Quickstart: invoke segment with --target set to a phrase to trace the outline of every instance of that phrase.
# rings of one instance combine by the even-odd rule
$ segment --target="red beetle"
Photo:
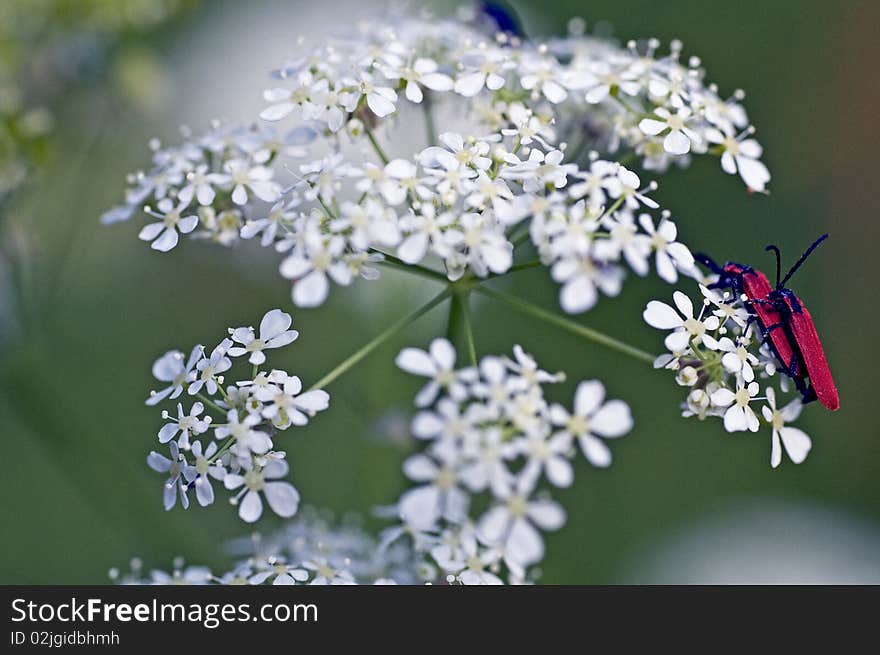
[[[829,235],[825,234],[815,241],[792,267],[781,280],[779,279],[781,255],[777,246],[769,245],[766,249],[775,252],[777,260],[777,283],[775,288],[768,294],[768,298],[782,316],[787,334],[798,350],[811,384],[813,394],[823,406],[833,411],[840,408],[839,396],[819,337],[810,313],[795,293],[790,289],[784,286],[810,255]]]
[[[714,288],[731,288],[739,296],[744,296],[746,305],[760,329],[764,340],[769,344],[783,372],[791,377],[806,403],[817,399],[830,410],[837,410],[840,406],[838,394],[817,331],[810,315],[803,303],[792,291],[784,286],[814,250],[829,235],[825,234],[815,241],[780,281],[780,253],[778,247],[771,245],[765,249],[775,251],[777,259],[777,283],[774,288],[763,273],[749,266],[729,262],[721,267],[705,255],[695,255],[697,260],[719,275],[719,280],[710,286]]]

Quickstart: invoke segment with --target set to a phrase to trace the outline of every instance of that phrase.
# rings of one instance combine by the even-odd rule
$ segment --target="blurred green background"
[[[668,376],[482,301],[476,307],[478,352],[504,352],[519,342],[548,369],[566,369],[570,382],[552,393],[568,403],[576,380],[599,376],[613,395],[631,402],[636,430],[615,445],[615,465],[601,472],[578,461],[575,487],[556,494],[570,513],[564,530],[548,536],[544,583],[751,581],[759,579],[880,581],[880,435],[872,393],[877,384],[877,220],[876,165],[880,5],[875,2],[762,1],[720,2],[629,0],[551,3],[515,2],[531,35],[558,33],[575,14],[621,38],[682,38],[687,54],[698,54],[724,94],[741,85],[773,176],[770,196],[751,196],[711,158],[665,176],[655,197],[677,217],[685,243],[723,258],[770,264],[762,246],[776,242],[789,262],[824,230],[833,236],[799,274],[795,284],[817,321],[842,398],[842,410],[833,414],[816,405],[805,410],[801,425],[813,438],[813,451],[804,465],[769,468],[769,434],[726,434],[718,422],[703,423],[678,417],[681,391]],[[246,531],[227,505],[163,512],[160,478],[144,464],[161,420],[143,401],[151,385],[150,364],[164,350],[219,339],[225,326],[253,323],[271,306],[291,311],[302,337],[272,362],[313,380],[402,314],[418,305],[433,288],[388,274],[385,283],[336,288],[328,305],[319,311],[294,310],[273,257],[255,258],[250,246],[230,251],[190,241],[164,256],[138,242],[134,224],[101,228],[96,217],[121,198],[125,173],[147,164],[149,137],[174,141],[181,122],[198,129],[214,116],[240,120],[256,114],[265,72],[293,48],[306,16],[319,21],[320,2],[204,2],[159,28],[123,37],[102,72],[66,89],[51,107],[55,115],[54,145],[47,164],[3,210],[6,235],[28,267],[23,278],[1,280],[0,431],[4,464],[0,479],[0,583],[104,583],[108,568],[142,555],[147,566],[167,567],[174,556],[223,567],[222,542]],[[404,487],[398,468],[409,447],[379,435],[394,412],[407,413],[418,382],[393,368],[392,358],[403,344],[422,345],[445,328],[445,314],[439,309],[332,386],[333,408],[287,442],[294,480],[307,503],[343,512],[391,502]],[[660,334],[643,324],[639,315],[648,299],[669,297],[673,289],[656,280],[630,279],[623,293],[578,320],[652,351],[660,349]],[[556,288],[541,269],[515,276],[515,292],[555,308]]]

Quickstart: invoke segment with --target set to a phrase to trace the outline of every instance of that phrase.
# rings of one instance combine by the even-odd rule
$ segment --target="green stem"
[[[408,315],[403,317],[380,333],[370,341],[344,360],[310,387],[309,390],[320,389],[325,387],[349,370],[377,348],[393,337],[399,332],[448,298],[452,292],[451,288],[446,288],[426,304]]]
[[[469,303],[469,295],[460,296],[462,326],[464,331],[465,343],[468,358],[470,365],[477,366],[477,358]]]
[[[459,336],[462,326],[462,314],[463,314],[461,294],[453,292],[450,303],[449,310],[446,333],[446,337],[451,343],[457,347],[459,343]]]
[[[415,264],[408,264],[396,257],[375,249],[369,249],[373,252],[383,255],[385,259],[377,263],[382,265],[426,278],[436,282],[447,284],[449,281],[447,277],[441,273],[426,267]]]
[[[385,153],[371,128],[365,124],[364,127],[364,132],[372,145],[376,153],[384,165],[387,165],[390,160]]]
[[[652,364],[655,357],[649,353],[629,345],[610,336],[544,309],[520,298],[483,286],[474,286],[475,291],[506,304],[519,312],[532,316],[589,340],[621,353],[648,364]]]
[[[529,269],[536,268],[542,266],[542,262],[539,260],[535,260],[531,261],[513,265],[506,273],[511,273]]]
[[[223,408],[218,405],[215,401],[201,393],[197,393],[196,396],[198,398],[206,405],[210,406],[221,413],[225,417],[228,410]]]

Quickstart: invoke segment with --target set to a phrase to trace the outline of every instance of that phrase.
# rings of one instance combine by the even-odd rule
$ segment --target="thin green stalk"
[[[469,363],[473,366],[477,366],[477,358],[469,302],[469,294],[460,296],[462,324]]]
[[[449,281],[445,275],[439,272],[423,266],[415,264],[408,264],[396,257],[375,249],[369,249],[375,253],[382,254],[385,259],[376,263],[383,265],[441,283],[447,284]]]
[[[513,265],[506,273],[511,273],[529,269],[536,268],[542,266],[542,262],[539,260],[535,260],[531,261]]]
[[[448,287],[423,306],[408,315],[403,317],[380,333],[370,341],[344,360],[310,387],[310,390],[324,388],[357,364],[374,350],[393,337],[399,332],[448,298],[452,294],[452,290]]]
[[[206,405],[210,406],[221,413],[225,417],[227,410],[221,407],[214,401],[210,398],[201,393],[197,393],[196,396],[198,398]]]
[[[462,330],[462,303],[461,294],[453,292],[449,308],[446,333],[446,338],[457,347],[459,343],[459,336]]]
[[[648,364],[652,364],[655,358],[653,355],[603,333],[556,314],[515,296],[484,286],[474,286],[473,290],[477,292],[504,303],[522,313],[554,325],[584,338]]]
[[[376,153],[384,165],[387,165],[390,160],[383,150],[371,128],[365,124],[364,127],[364,132],[371,143]]]

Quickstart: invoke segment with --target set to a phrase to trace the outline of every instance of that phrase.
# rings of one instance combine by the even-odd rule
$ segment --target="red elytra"
[[[813,390],[821,404],[830,410],[835,411],[840,407],[839,395],[831,373],[823,347],[811,315],[800,299],[789,289],[782,288],[771,293],[771,298],[782,311],[786,326],[786,330],[797,345]]]
[[[723,267],[723,273],[730,277],[730,281],[736,281],[732,286],[736,292],[746,296],[747,306],[755,317],[763,335],[769,342],[784,372],[794,379],[797,383],[803,380],[803,366],[798,366],[799,353],[783,327],[783,315],[769,297],[773,289],[766,276],[761,272],[751,267],[729,262]]]

